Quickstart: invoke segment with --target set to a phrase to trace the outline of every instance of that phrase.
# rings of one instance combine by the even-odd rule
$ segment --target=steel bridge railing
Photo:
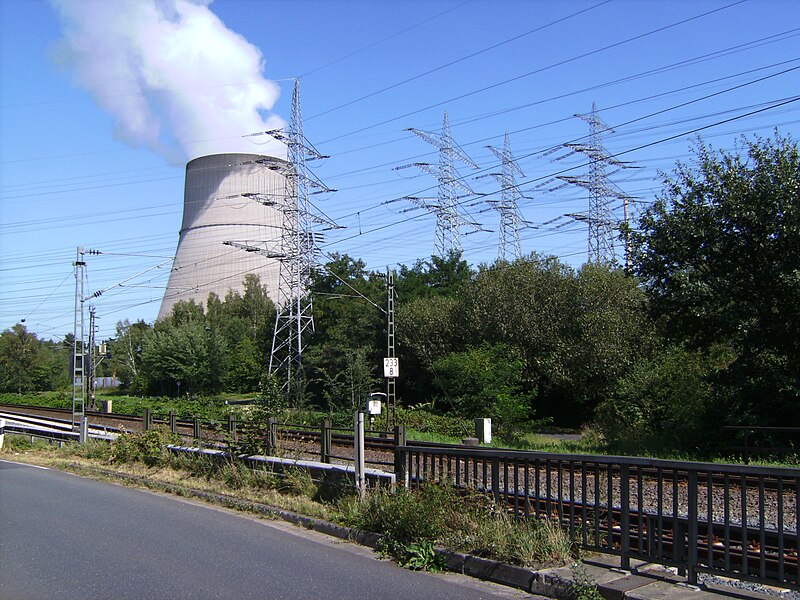
[[[625,457],[557,454],[478,449],[397,446],[396,480],[412,488],[431,482],[450,483],[461,489],[473,489],[491,496],[517,518],[557,519],[583,549],[620,556],[620,567],[628,569],[632,558],[675,567],[695,585],[701,572],[792,586],[800,584],[798,565],[800,518],[798,511],[798,489],[800,485],[800,469],[759,467]]]

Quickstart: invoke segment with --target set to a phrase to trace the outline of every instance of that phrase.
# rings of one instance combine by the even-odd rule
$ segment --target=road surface
[[[451,574],[435,575],[411,572],[379,558],[370,550],[284,523],[255,518],[201,503],[74,476],[69,474],[0,460],[0,600],[85,599],[290,599],[426,599],[533,598],[529,594]]]

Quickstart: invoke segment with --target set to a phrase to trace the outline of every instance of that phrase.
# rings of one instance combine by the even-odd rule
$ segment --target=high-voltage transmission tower
[[[509,136],[507,132],[504,137],[503,149],[487,146],[492,153],[501,161],[501,171],[497,173],[489,173],[501,185],[500,200],[494,199],[486,201],[499,213],[499,230],[498,259],[503,261],[516,260],[521,256],[520,230],[524,222],[519,212],[518,202],[523,196],[516,182],[516,173],[521,177],[526,177],[514,158],[510,148]]]
[[[613,214],[611,203],[614,199],[623,200],[627,219],[627,208],[628,196],[610,182],[607,167],[612,166],[618,170],[630,166],[610,156],[602,144],[601,133],[614,131],[604,124],[597,114],[596,104],[593,103],[591,113],[575,115],[590,124],[590,133],[588,143],[567,143],[566,147],[589,158],[589,171],[585,177],[559,176],[563,181],[585,188],[589,191],[589,201],[588,214],[569,215],[579,220],[585,220],[588,225],[588,263],[611,264],[616,262],[614,242],[619,225]]]
[[[406,129],[439,149],[439,165],[419,162],[394,168],[396,170],[416,166],[438,180],[438,193],[436,199],[411,196],[404,197],[418,207],[434,213],[436,217],[435,255],[445,258],[451,253],[462,253],[461,233],[461,227],[467,225],[478,231],[481,225],[466,216],[460,207],[462,199],[458,194],[459,189],[468,196],[474,195],[472,189],[459,177],[455,167],[455,159],[474,169],[480,168],[452,141],[447,112],[444,112],[442,131],[438,135],[412,128]]]
[[[339,228],[336,224],[313,207],[310,198],[311,193],[335,192],[323,184],[308,170],[307,161],[326,158],[311,145],[304,136],[300,103],[299,80],[295,80],[289,131],[273,130],[264,133],[287,145],[288,168],[283,173],[286,178],[286,192],[283,198],[276,199],[263,194],[243,194],[263,204],[276,207],[282,214],[281,238],[277,244],[266,242],[264,247],[232,242],[224,243],[249,251],[254,251],[279,261],[278,303],[269,368],[269,376],[278,375],[283,377],[283,391],[289,399],[296,401],[301,397],[303,384],[302,355],[304,348],[304,335],[314,331],[313,304],[310,288],[312,270],[318,263],[318,245],[322,238],[322,229]]]

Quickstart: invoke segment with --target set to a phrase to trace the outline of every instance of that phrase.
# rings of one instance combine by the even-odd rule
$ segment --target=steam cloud
[[[263,76],[264,59],[259,49],[231,30],[208,8],[209,0],[50,0],[59,12],[63,26],[63,37],[56,49],[56,59],[73,73],[75,81],[90,92],[97,103],[115,118],[115,136],[136,147],[146,146],[172,160],[226,152],[254,152],[284,157],[286,148],[281,144],[256,145],[241,135],[282,127],[286,124],[279,116],[269,114],[279,95],[279,86]]]

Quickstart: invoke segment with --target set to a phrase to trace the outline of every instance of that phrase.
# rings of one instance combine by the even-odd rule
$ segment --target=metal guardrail
[[[800,584],[798,553],[800,469],[759,467],[670,461],[643,458],[587,456],[477,449],[458,449],[399,446],[397,450],[397,481],[413,488],[428,482],[449,482],[462,489],[473,489],[490,495],[518,518],[550,518],[558,520],[584,549],[620,556],[620,567],[628,569],[632,558],[675,567],[695,585],[701,572],[794,586]]]

